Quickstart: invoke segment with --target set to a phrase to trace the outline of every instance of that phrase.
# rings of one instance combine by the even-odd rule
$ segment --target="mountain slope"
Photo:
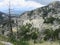
[[[32,23],[34,27],[36,27],[42,29],[46,27],[47,28],[48,27],[49,28],[53,28],[53,30],[55,26],[56,28],[56,24],[59,28],[60,24],[59,25],[60,21],[60,2],[58,1],[54,1],[56,2],[53,2],[48,5],[34,10],[30,11],[28,11],[20,15],[18,19],[18,24],[20,25],[28,23]]]
[[[6,14],[2,12],[0,12],[0,24],[1,24],[6,21],[8,20],[8,18],[7,14]]]

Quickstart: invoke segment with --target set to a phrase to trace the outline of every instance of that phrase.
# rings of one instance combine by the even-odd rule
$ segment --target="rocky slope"
[[[0,12],[0,34],[2,34],[3,29],[4,31],[9,29],[7,29],[7,26],[2,27],[4,26],[2,25],[6,25],[5,24],[8,20],[8,18],[7,14],[6,14],[2,12]]]
[[[6,14],[2,12],[0,12],[0,24],[3,24],[6,20],[7,22],[8,18],[7,14]]]
[[[60,27],[60,2],[58,1],[54,1],[56,2],[53,2],[48,5],[34,10],[30,11],[28,11],[22,14],[17,18],[18,22],[18,24],[19,26],[24,24],[29,23],[33,24],[33,26],[39,28],[41,30],[46,28],[50,28],[51,30],[51,28],[56,29]]]

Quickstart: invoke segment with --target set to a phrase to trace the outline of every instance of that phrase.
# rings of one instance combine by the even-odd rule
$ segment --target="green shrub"
[[[33,39],[33,40],[37,39],[39,32],[37,28],[33,27],[32,28],[32,24],[28,24],[27,22],[27,24],[22,26],[20,29],[20,37],[21,37],[26,40],[28,40]]]

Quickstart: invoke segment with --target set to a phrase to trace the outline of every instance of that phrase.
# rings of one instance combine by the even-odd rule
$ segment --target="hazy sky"
[[[60,1],[60,0],[26,0],[29,1],[35,1],[44,5],[46,5],[53,1]]]
[[[8,4],[9,4],[9,1],[11,2],[11,9],[14,9],[15,11],[27,11],[27,10],[32,10],[32,9],[38,8],[44,6],[50,3],[50,2],[55,1],[55,0],[0,0],[0,11],[6,12],[8,10]],[[56,1],[58,1],[56,0]],[[60,0],[59,1],[60,1]]]

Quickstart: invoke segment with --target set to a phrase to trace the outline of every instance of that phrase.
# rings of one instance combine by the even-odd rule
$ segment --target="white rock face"
[[[32,18],[31,20],[27,18],[27,20],[25,16],[25,19],[21,18],[18,19],[19,22],[17,23],[20,25],[26,25],[24,24],[29,23],[33,25],[33,27],[35,27],[41,29],[42,27],[42,23],[43,25],[44,19],[43,18],[38,16],[35,18],[33,17],[35,16],[32,16],[33,20]],[[23,17],[24,17],[24,16],[23,15]],[[38,17],[40,18],[37,18]],[[19,21],[19,19],[20,19],[20,20]]]
[[[41,17],[40,19],[34,19],[30,21],[31,20],[24,20],[23,24],[29,23],[33,24],[34,27],[41,28],[42,25],[44,21]]]

